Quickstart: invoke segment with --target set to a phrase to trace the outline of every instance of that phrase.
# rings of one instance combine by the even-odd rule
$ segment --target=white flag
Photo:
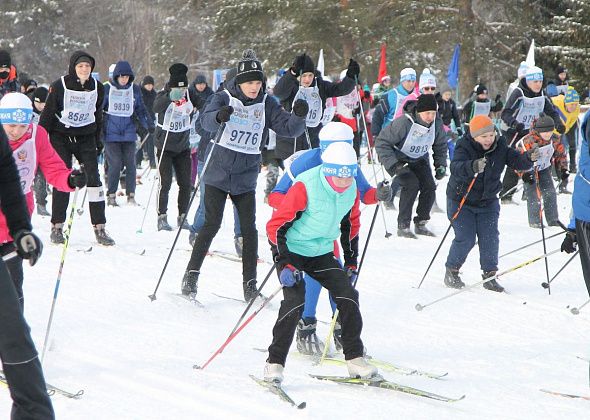
[[[530,46],[525,62],[530,66],[528,67],[535,66],[535,56],[534,51],[535,47],[535,43],[534,39],[533,39]]]
[[[324,76],[324,64],[323,49],[320,50],[318,61],[317,64],[317,70],[321,73],[322,79]]]

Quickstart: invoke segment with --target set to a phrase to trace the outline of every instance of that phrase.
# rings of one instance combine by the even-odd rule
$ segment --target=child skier
[[[305,298],[305,284],[302,280],[302,271],[310,274],[323,286],[328,289],[340,312],[343,349],[350,376],[368,378],[377,375],[377,369],[367,363],[363,357],[364,347],[360,337],[362,326],[362,319],[359,307],[358,293],[352,286],[348,273],[354,278],[357,264],[359,223],[359,195],[354,178],[358,169],[356,155],[352,146],[345,142],[336,142],[328,146],[322,157],[323,164],[296,176],[294,183],[267,225],[267,231],[284,296],[273,331],[273,339],[264,371],[264,380],[281,383],[283,376],[283,370],[296,327],[301,315]],[[340,237],[344,255],[344,270],[335,258],[333,241]]]
[[[506,141],[503,137],[496,138],[493,121],[487,115],[476,115],[471,119],[468,133],[457,141],[453,160],[451,164],[451,174],[447,187],[447,214],[450,220],[456,212],[462,199],[467,193],[467,198],[457,217],[452,223],[455,235],[447,258],[444,282],[448,287],[460,289],[465,286],[459,276],[459,271],[475,243],[477,235],[480,252],[480,262],[484,279],[494,276],[498,269],[498,257],[499,241],[498,222],[500,207],[497,194],[501,188],[500,177],[506,166],[516,170],[529,170],[540,154],[536,145],[523,154],[507,146]],[[502,293],[505,289],[493,278],[483,284],[484,288]],[[467,188],[477,173],[477,178],[468,194]]]

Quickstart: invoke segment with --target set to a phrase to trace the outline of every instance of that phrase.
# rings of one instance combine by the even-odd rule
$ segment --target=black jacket
[[[196,108],[199,112],[203,110],[205,105],[205,101],[212,95],[214,94],[213,90],[207,85],[204,90],[200,93],[195,87],[196,81],[195,79],[189,88],[189,91],[192,96],[199,97],[202,101],[199,102],[200,106]]]
[[[150,92],[142,86],[141,89],[142,99],[144,103],[146,109],[149,115],[152,120],[155,120],[155,114],[153,110],[153,107],[155,99],[157,94],[154,88]]]
[[[12,150],[8,142],[9,141],[0,124],[0,208],[6,219],[10,234],[14,237],[19,230],[32,230],[28,209],[22,190],[19,173],[14,160]]]
[[[444,125],[449,126],[453,120],[458,129],[460,126],[460,121],[458,112],[455,101],[451,98],[449,101],[445,101],[440,93],[436,93],[435,97],[437,101],[438,105],[438,112],[442,120]]]
[[[501,176],[506,166],[516,170],[526,170],[531,168],[533,164],[529,159],[527,155],[507,146],[505,137],[497,137],[496,141],[488,151],[484,151],[483,147],[472,138],[467,132],[456,144],[453,159],[450,165],[451,173],[446,192],[447,198],[460,202],[475,174],[472,167],[473,161],[485,156],[487,160],[484,172],[479,174],[466,200],[467,205],[478,207],[485,207],[498,199],[497,194],[502,189]]]
[[[355,87],[355,80],[349,77],[345,77],[340,83],[334,83],[323,80],[320,74],[317,72],[311,86],[317,86],[322,103],[322,113],[325,108],[325,103],[327,98],[344,96],[351,92]],[[273,90],[273,95],[277,97],[282,105],[287,111],[291,112],[294,99],[299,89],[299,82],[296,77],[288,70],[278,81]],[[277,136],[277,145],[275,151],[276,157],[280,159],[286,159],[298,150],[310,149],[309,148],[305,132],[296,139]],[[319,140],[318,136],[322,126],[321,122],[317,127],[307,127],[311,148],[315,148],[319,147]]]
[[[91,135],[100,136],[102,129],[103,115],[102,106],[104,98],[104,86],[91,77],[82,85],[77,77],[75,70],[75,61],[82,56],[89,56],[92,62],[91,66],[94,70],[94,59],[87,53],[83,51],[76,51],[71,55],[68,73],[64,78],[67,89],[78,91],[91,91],[97,88],[97,98],[95,116],[95,122],[86,126],[66,128],[59,119],[63,110],[64,89],[61,78],[53,82],[50,87],[45,107],[40,117],[39,125],[45,128],[50,135],[55,132],[60,133],[65,136],[80,136]]]

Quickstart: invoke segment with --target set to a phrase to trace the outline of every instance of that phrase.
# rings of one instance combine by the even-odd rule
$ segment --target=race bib
[[[551,166],[551,160],[553,156],[554,152],[554,148],[552,143],[547,145],[546,145],[539,148],[540,156],[538,160],[533,164],[539,171],[541,171]]]
[[[317,86],[310,87],[306,87],[300,86],[298,91],[293,101],[293,105],[298,99],[303,99],[308,103],[309,109],[306,118],[306,126],[311,127],[316,127],[320,124],[322,117],[322,102],[319,94],[319,90]]]
[[[228,149],[247,154],[260,154],[260,145],[265,124],[265,110],[266,94],[261,102],[247,106],[237,99],[232,96],[226,89],[225,91],[229,98],[229,105],[233,107],[234,111],[226,124],[220,139],[219,145]]]
[[[36,159],[35,138],[37,125],[32,125],[33,129],[31,138],[23,143],[23,144],[13,151],[13,157],[19,173],[21,186],[23,194],[28,194],[31,190],[34,181],[37,162]]]
[[[126,89],[118,89],[111,85],[109,92],[109,104],[107,112],[109,115],[125,117],[129,117],[133,114],[134,110],[134,106],[133,85]]]
[[[409,157],[415,159],[419,158],[426,154],[434,142],[435,136],[435,122],[428,128],[416,123],[406,114],[406,115],[413,123],[410,130],[400,151]]]
[[[90,92],[70,90],[66,88],[66,87],[63,75],[61,79],[64,90],[64,96],[63,100],[64,106],[60,120],[66,128],[73,127],[81,127],[89,125],[95,122],[95,118],[97,95],[96,83],[99,83],[95,81],[95,89]]]
[[[481,102],[474,101],[473,106],[473,110],[472,117],[478,115],[489,115],[491,108],[491,101]]]
[[[193,116],[191,122],[189,138],[190,147],[192,148],[196,148],[198,147],[201,136],[197,133],[195,127],[198,116],[199,118],[199,113],[197,110]]]
[[[174,132],[182,132],[190,130],[191,124],[190,114],[191,114],[193,107],[191,101],[187,101],[178,107],[175,103],[170,103],[164,114],[163,124],[159,125],[163,130]]]
[[[532,98],[528,98],[524,96],[522,98],[521,107],[516,117],[516,120],[524,125],[525,129],[529,129],[533,121],[538,118],[541,113],[543,112],[545,103],[545,97],[541,96]]]

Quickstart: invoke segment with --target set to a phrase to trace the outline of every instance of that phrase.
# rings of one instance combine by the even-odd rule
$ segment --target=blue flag
[[[447,74],[447,78],[450,89],[456,89],[458,85],[459,73],[460,46],[458,43],[455,47],[453,55]]]

